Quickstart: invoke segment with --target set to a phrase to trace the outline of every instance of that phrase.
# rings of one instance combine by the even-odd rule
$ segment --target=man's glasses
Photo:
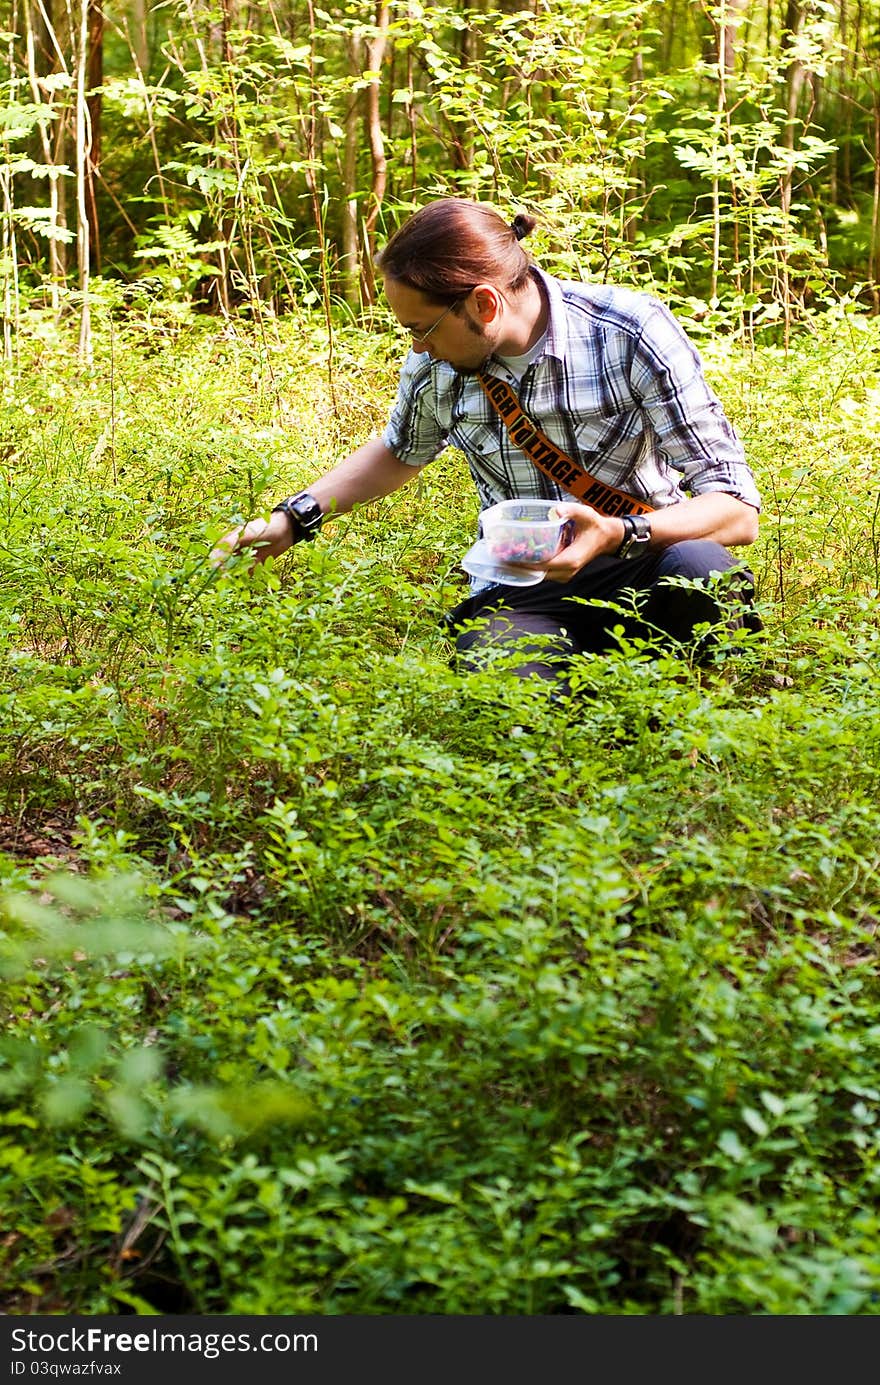
[[[423,332],[412,329],[408,329],[409,334],[413,342],[423,342],[436,330],[446,317],[462,300],[462,298],[458,298],[451,302],[436,320],[427,330]]]

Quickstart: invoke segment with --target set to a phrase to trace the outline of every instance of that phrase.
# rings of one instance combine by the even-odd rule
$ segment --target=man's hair
[[[480,282],[494,283],[514,295],[526,284],[532,261],[518,242],[537,225],[535,217],[519,213],[509,225],[494,208],[463,199],[447,198],[432,203],[418,211],[399,228],[376,257],[376,267],[383,276],[421,292],[438,303],[452,303],[464,297]]]

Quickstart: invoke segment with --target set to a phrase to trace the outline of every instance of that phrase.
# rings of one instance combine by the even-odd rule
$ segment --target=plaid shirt
[[[726,492],[759,509],[760,497],[740,441],[704,377],[700,356],[668,308],[647,294],[621,288],[560,281],[535,268],[533,272],[549,296],[549,324],[543,351],[518,382],[499,359],[491,357],[485,370],[511,383],[524,410],[552,441],[594,476],[658,509],[678,502],[688,493]],[[418,467],[431,461],[449,444],[461,449],[468,461],[482,509],[501,500],[516,497],[574,499],[541,472],[514,443],[474,376],[421,353],[409,352],[401,374],[398,396],[382,441],[399,460]]]

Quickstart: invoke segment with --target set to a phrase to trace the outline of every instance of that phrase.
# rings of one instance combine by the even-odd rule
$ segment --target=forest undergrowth
[[[713,666],[632,643],[582,664],[576,716],[498,666],[466,677],[454,672],[439,616],[466,592],[459,559],[474,537],[477,508],[463,458],[449,451],[401,493],[326,525],[320,540],[251,573],[243,561],[218,575],[207,554],[231,524],[301,487],[381,426],[395,390],[398,341],[305,315],[229,324],[162,303],[95,320],[93,365],[78,365],[74,339],[36,310],[24,315],[0,405],[0,973],[0,1304],[7,1313],[875,1314],[880,1310],[880,989],[878,979],[880,544],[880,321],[844,307],[804,321],[789,349],[696,333],[712,382],[744,440],[765,500],[759,541],[749,552],[765,634],[721,634]]]

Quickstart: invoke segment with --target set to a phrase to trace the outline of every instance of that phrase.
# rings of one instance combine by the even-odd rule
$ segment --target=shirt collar
[[[568,327],[562,290],[559,280],[548,274],[537,266],[533,265],[530,271],[533,277],[543,288],[547,295],[549,309],[548,326],[544,354],[552,356],[560,360],[564,358],[568,344]]]

